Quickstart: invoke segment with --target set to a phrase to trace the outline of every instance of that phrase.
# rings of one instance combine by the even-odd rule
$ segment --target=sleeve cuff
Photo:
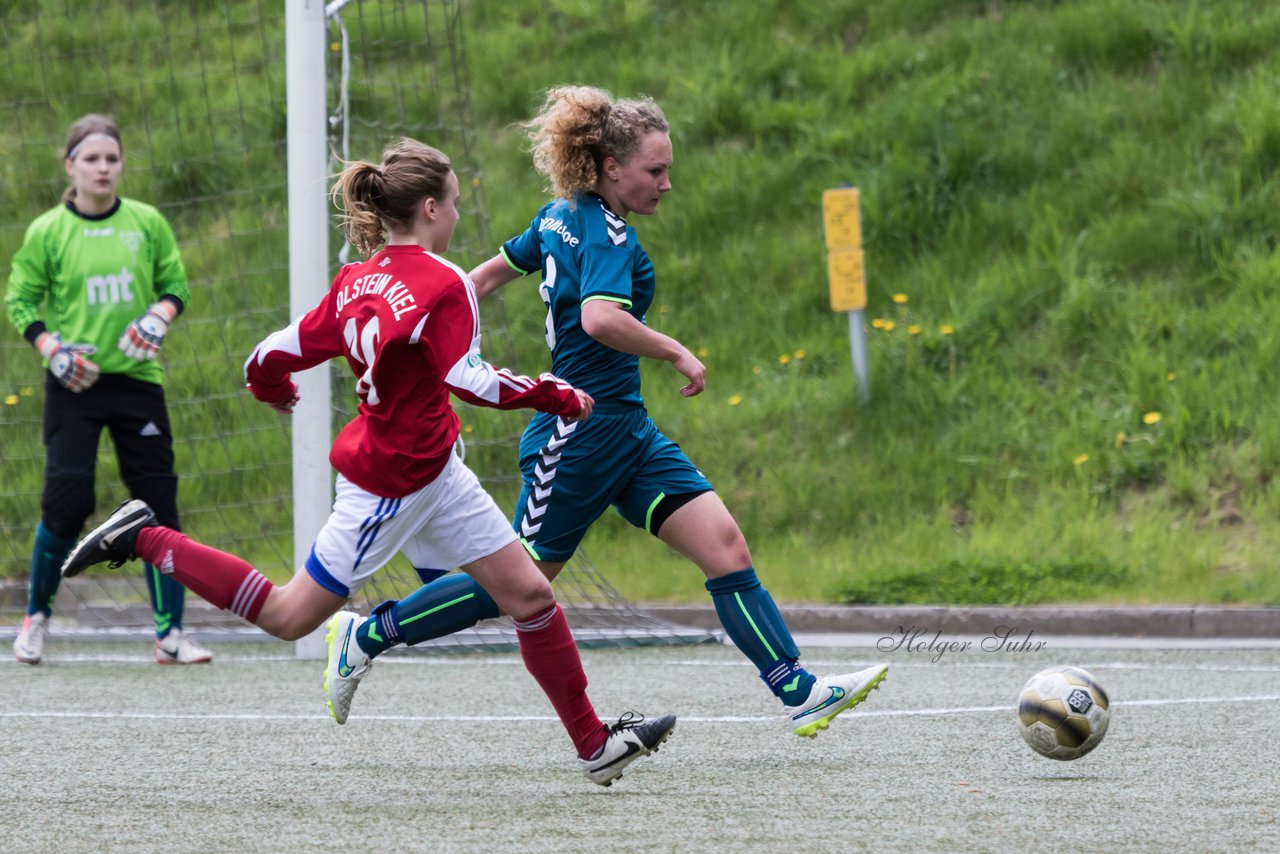
[[[48,331],[46,324],[42,321],[38,320],[28,325],[22,334],[25,340],[33,346],[35,345],[35,340],[42,334]]]

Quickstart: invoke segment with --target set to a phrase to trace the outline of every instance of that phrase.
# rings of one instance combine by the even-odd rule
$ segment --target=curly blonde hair
[[[531,141],[534,167],[549,179],[548,189],[555,197],[572,199],[577,194],[596,188],[604,158],[611,156],[623,164],[636,152],[644,135],[651,131],[669,132],[669,126],[662,111],[651,98],[614,101],[607,90],[586,86],[562,86],[549,89],[542,107],[535,117],[521,124]]]
[[[381,165],[359,160],[349,163],[338,177],[330,196],[342,209],[342,226],[345,237],[365,257],[372,256],[384,242],[392,226],[403,230],[412,226],[420,202],[427,197],[442,201],[447,191],[447,180],[452,168],[450,159],[437,149],[410,138],[400,138],[384,151]]]

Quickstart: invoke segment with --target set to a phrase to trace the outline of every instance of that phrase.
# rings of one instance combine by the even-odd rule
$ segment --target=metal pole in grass
[[[823,192],[823,209],[826,244],[828,252],[828,270],[831,310],[847,312],[853,365],[859,402],[865,405],[870,396],[863,311],[866,305],[866,282],[861,230],[858,188],[848,185]]]
[[[286,0],[286,78],[288,111],[287,146],[290,318],[300,317],[320,300],[328,286],[327,128],[325,66],[326,32],[325,6],[320,0]],[[327,452],[331,441],[329,368],[327,364],[295,375],[301,398],[291,419],[292,455],[294,570],[302,566],[313,541],[326,520],[332,500],[332,484]],[[298,658],[312,659],[325,657],[324,626],[296,642],[295,653]]]

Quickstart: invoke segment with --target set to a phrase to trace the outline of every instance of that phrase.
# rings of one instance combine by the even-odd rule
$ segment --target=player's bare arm
[[[483,263],[470,272],[469,276],[474,284],[478,298],[483,299],[504,285],[522,276],[510,266],[502,255],[498,254]]]
[[[625,310],[621,304],[609,300],[595,299],[582,304],[581,311],[583,328],[592,338],[616,350],[645,358],[652,358],[667,361],[689,381],[679,392],[686,397],[693,397],[705,390],[705,366],[683,345],[675,339],[646,326]]]

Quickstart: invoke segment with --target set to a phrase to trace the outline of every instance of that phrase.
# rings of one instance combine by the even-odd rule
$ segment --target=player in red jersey
[[[500,409],[533,408],[576,421],[590,416],[593,398],[547,373],[534,380],[496,368],[482,359],[476,293],[467,273],[443,258],[458,219],[458,182],[448,159],[438,150],[404,138],[385,152],[381,165],[355,161],[344,170],[333,191],[342,200],[346,235],[368,260],[343,267],[320,303],[296,322],[262,340],[244,366],[248,388],[257,399],[290,414],[299,398],[290,374],[343,356],[356,378],[358,413],[336,438],[329,459],[338,473],[334,508],[302,569],[287,583],[277,587],[242,559],[196,542],[177,531],[157,525],[153,511],[140,500],[128,501],[76,546],[62,567],[68,577],[96,563],[143,557],[211,603],[234,612],[276,637],[294,641],[329,621],[326,685],[334,718],[345,723],[353,692],[372,662],[350,635],[360,617],[340,610],[355,590],[400,551],[427,581],[458,565],[479,584],[477,608],[512,616],[525,666],[544,690],[575,744],[582,769],[592,781],[608,786],[632,760],[655,751],[675,727],[674,715],[638,721],[631,715],[606,728],[586,696],[587,681],[573,637],[545,576],[536,568],[500,509],[453,450],[460,423],[449,401],[450,392],[471,403]],[[391,634],[416,607],[413,595],[376,609]]]

